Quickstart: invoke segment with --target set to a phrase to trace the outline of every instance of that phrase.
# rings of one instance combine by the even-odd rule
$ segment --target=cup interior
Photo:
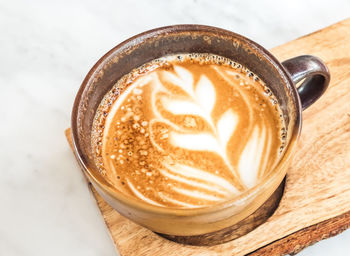
[[[72,115],[72,132],[75,152],[81,165],[89,177],[106,187],[111,186],[98,171],[95,163],[91,145],[92,125],[97,108],[105,95],[121,77],[145,63],[163,56],[180,53],[211,53],[228,58],[243,65],[262,79],[275,95],[283,113],[287,130],[287,145],[285,149],[285,154],[293,137],[298,136],[301,125],[300,121],[301,111],[299,99],[295,88],[283,66],[264,48],[242,36],[219,28],[197,25],[178,25],[153,30],[140,34],[125,41],[108,52],[97,62],[87,75],[83,82],[75,100]]]

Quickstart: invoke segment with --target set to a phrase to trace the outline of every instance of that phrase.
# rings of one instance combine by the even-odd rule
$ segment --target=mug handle
[[[281,63],[289,74],[292,80],[295,85],[302,80],[305,79],[302,83],[297,89],[301,101],[302,109],[304,110],[312,104],[324,93],[327,88],[329,84],[330,78],[330,74],[328,69],[324,62],[318,58],[314,56],[310,55],[302,55],[287,60]]]

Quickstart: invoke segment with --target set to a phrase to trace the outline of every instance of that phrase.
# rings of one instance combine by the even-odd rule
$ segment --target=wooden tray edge
[[[294,255],[298,253],[305,248],[316,243],[320,241],[337,235],[341,233],[350,227],[350,210],[348,212],[321,222],[302,229],[287,236],[273,242],[258,249],[253,252],[248,254],[249,256],[272,255],[285,255],[287,254]]]

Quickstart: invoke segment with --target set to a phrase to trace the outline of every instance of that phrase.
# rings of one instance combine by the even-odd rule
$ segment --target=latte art
[[[96,161],[105,177],[117,188],[124,193],[154,205],[169,207],[194,208],[213,204],[240,194],[255,185],[278,160],[280,148],[284,147],[280,136],[283,125],[279,108],[274,97],[265,85],[252,73],[240,65],[222,57],[206,54],[184,54],[162,58],[149,63],[137,69],[119,81],[101,103],[95,119],[92,145],[96,152]]]

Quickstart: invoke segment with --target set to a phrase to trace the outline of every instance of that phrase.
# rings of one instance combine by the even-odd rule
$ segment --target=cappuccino
[[[275,166],[284,147],[285,133],[284,122],[277,100],[268,87],[254,74],[240,64],[220,56],[209,54],[179,54],[156,59],[132,71],[119,80],[101,102],[96,114],[93,126],[92,147],[95,153],[95,161],[101,173],[119,191],[149,204],[165,207],[182,208],[193,208],[211,205],[238,195],[257,184]]]

